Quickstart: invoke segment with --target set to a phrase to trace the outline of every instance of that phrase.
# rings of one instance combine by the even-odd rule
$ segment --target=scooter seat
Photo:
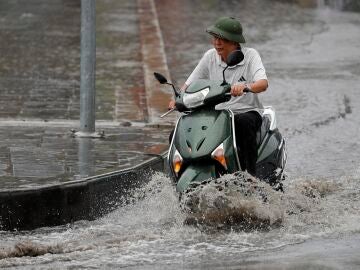
[[[261,144],[265,137],[267,132],[269,131],[270,127],[271,120],[270,119],[267,115],[264,115],[262,118],[262,124],[260,128],[257,132],[256,137],[257,145],[259,146]]]

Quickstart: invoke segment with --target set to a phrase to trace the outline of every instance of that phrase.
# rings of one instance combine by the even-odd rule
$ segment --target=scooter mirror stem
[[[221,86],[223,86],[227,84],[226,80],[225,79],[225,71],[229,66],[228,65],[224,68],[223,73],[223,83],[222,81]]]
[[[180,92],[179,94],[178,90],[176,90],[175,86],[171,83],[167,83],[167,84],[172,86],[175,96],[176,97],[180,96]]]

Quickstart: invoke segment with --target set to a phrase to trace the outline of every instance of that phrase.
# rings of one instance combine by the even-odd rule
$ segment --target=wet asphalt
[[[168,134],[171,127],[168,123],[157,123],[149,118],[148,106],[157,106],[157,114],[166,111],[167,97],[162,95],[164,102],[153,105],[147,101],[139,25],[137,4],[126,1],[97,1],[96,30],[97,53],[96,58],[96,131],[105,133],[105,139],[74,138],[71,131],[79,129],[80,105],[79,97],[80,87],[80,1],[60,0],[47,1],[43,0],[29,1],[23,0],[17,1],[5,0],[0,2],[0,190],[12,190],[16,188],[31,188],[79,179],[107,172],[131,167],[149,159],[166,151]]]

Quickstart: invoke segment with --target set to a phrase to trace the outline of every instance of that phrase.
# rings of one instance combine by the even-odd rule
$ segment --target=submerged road
[[[360,79],[360,18],[356,3],[350,6],[341,5],[342,1],[274,1],[263,0],[249,1],[211,1],[191,0],[177,1],[155,0],[156,8],[164,41],[166,55],[171,77],[179,85],[183,83],[203,53],[210,47],[210,40],[204,29],[222,14],[241,18],[245,30],[246,46],[254,47],[260,52],[270,80],[270,88],[260,97],[264,104],[274,106],[277,112],[279,129],[287,139],[288,152],[287,179],[284,184],[287,191],[283,196],[275,195],[266,206],[265,213],[271,218],[281,216],[281,224],[265,230],[205,232],[197,228],[183,225],[184,217],[178,205],[178,197],[169,178],[161,174],[154,175],[147,186],[134,192],[132,196],[134,202],[96,221],[90,222],[85,221],[54,228],[44,228],[28,233],[16,233],[0,232],[0,266],[12,269],[46,268],[59,269],[67,268],[88,269],[93,268],[160,269],[358,269],[360,265],[360,224],[360,164],[359,121],[360,99],[358,94]],[[250,199],[248,210],[255,214],[262,213],[263,209]],[[32,252],[39,257],[27,257]],[[131,9],[137,8],[133,2]],[[309,193],[315,196],[304,196]]]

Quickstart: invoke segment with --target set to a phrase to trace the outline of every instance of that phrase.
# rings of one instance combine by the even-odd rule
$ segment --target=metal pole
[[[84,137],[88,134],[89,138],[95,131],[95,76],[96,54],[96,28],[95,7],[96,5],[95,0],[81,0],[81,58],[80,63],[81,67],[80,90],[80,131]]]

